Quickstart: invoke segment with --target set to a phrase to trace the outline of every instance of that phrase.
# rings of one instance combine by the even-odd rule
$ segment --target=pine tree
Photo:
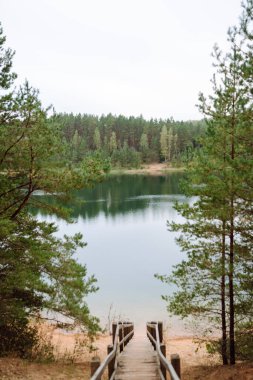
[[[178,135],[176,132],[173,137],[173,142],[174,142],[173,146],[174,154],[175,159],[177,159],[178,153]]]
[[[113,153],[113,151],[117,150],[117,144],[116,133],[114,132],[113,131],[110,138],[109,145],[110,153]]]
[[[168,131],[167,138],[168,154],[168,161],[171,161],[173,153],[173,131],[171,127],[170,127]]]
[[[73,136],[72,143],[72,161],[76,163],[79,159],[79,152],[80,138],[77,130],[75,130],[75,132]]]
[[[147,133],[142,133],[140,141],[140,147],[141,151],[144,151],[149,149],[149,146]]]
[[[100,132],[98,127],[96,127],[95,130],[93,139],[94,143],[95,149],[100,150],[101,148],[101,139]]]
[[[213,95],[207,99],[200,94],[200,108],[205,116],[208,127],[206,136],[201,141],[202,147],[188,170],[188,181],[185,186],[186,194],[199,197],[193,206],[177,204],[176,208],[187,220],[182,224],[169,224],[172,231],[182,231],[183,235],[177,240],[183,249],[188,253],[188,259],[177,265],[170,277],[159,277],[163,280],[176,283],[180,290],[168,299],[170,311],[183,317],[191,315],[202,317],[209,322],[208,329],[219,328],[221,332],[221,339],[215,344],[225,363],[235,364],[236,356],[240,357],[240,338],[247,336],[241,332],[241,337],[237,336],[237,346],[235,343],[236,333],[243,325],[253,327],[253,310],[252,293],[253,273],[252,269],[253,257],[252,247],[253,155],[252,145],[253,131],[253,115],[251,87],[252,77],[248,74],[252,68],[252,48],[245,32],[247,26],[252,20],[252,1],[248,1],[245,7],[247,11],[242,18],[243,29],[229,29],[230,52],[224,56],[216,46],[214,52],[216,73],[213,79]]]
[[[148,159],[149,153],[149,146],[147,133],[142,133],[140,140],[140,150],[142,154],[142,158],[145,163]]]
[[[65,200],[69,199],[71,190],[85,186],[84,170],[67,168],[59,159],[65,150],[55,117],[48,117],[48,109],[44,109],[39,99],[39,92],[32,88],[27,81],[16,92],[10,88],[16,76],[11,73],[13,52],[4,49],[5,39],[0,28],[0,86],[1,91],[0,102],[0,118],[1,122],[0,135],[0,343],[0,354],[14,352],[22,355],[31,353],[32,348],[36,341],[36,328],[30,327],[30,318],[35,317],[42,317],[42,311],[50,310],[72,319],[75,325],[94,335],[98,328],[98,320],[91,316],[85,299],[89,293],[96,291],[95,278],[87,276],[86,266],[77,263],[73,257],[76,249],[85,245],[80,234],[62,239],[55,238],[56,227],[51,223],[36,221],[28,212],[28,205],[34,204],[40,207],[46,207],[48,211],[67,217],[63,209],[41,202],[40,198],[33,195],[39,190]],[[101,175],[104,169],[100,166],[96,171]]]
[[[160,135],[160,146],[161,156],[166,162],[168,159],[168,150],[169,152],[168,143],[168,133],[166,125],[163,125]]]

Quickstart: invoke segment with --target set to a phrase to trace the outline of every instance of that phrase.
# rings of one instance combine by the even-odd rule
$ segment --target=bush
[[[31,358],[32,356],[33,349],[38,343],[38,339],[39,339],[37,331],[35,327],[29,325],[27,320],[23,319],[12,324],[4,324],[0,326],[0,356],[6,356],[10,354],[16,355],[22,358]]]
[[[247,323],[243,323],[245,324],[238,326],[241,327],[236,329],[235,335],[236,347],[237,359],[242,360],[252,360],[253,356],[253,322],[249,322]]]
[[[236,360],[244,361],[252,360],[253,356],[253,338],[252,340],[253,332],[253,322],[248,322],[237,326],[235,333]],[[220,338],[216,340],[208,341],[206,344],[206,348],[209,354],[213,354],[218,353],[221,357],[222,353],[222,342]],[[227,355],[228,359],[230,358],[229,351],[229,339],[227,339]]]

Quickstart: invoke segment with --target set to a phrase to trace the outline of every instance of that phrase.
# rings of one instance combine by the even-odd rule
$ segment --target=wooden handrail
[[[102,375],[111,362],[114,361],[112,367],[112,371],[108,369],[108,376],[109,380],[113,380],[115,375],[115,371],[117,366],[117,358],[119,351],[121,352],[126,345],[134,335],[134,327],[133,323],[118,322],[117,324],[115,333],[113,335],[113,348],[111,352],[107,356],[97,369],[90,379],[91,380],[100,380]],[[122,332],[122,336],[120,340],[120,332]],[[127,334],[125,336],[125,329]]]
[[[158,327],[158,323],[154,322],[150,322],[152,323],[147,323],[147,335],[151,342],[154,348],[157,352],[162,369],[159,370],[159,374],[162,380],[166,380],[166,371],[169,372],[170,376],[171,376],[171,380],[180,380],[180,379],[174,368],[171,363],[167,360],[164,354],[161,350],[161,346],[163,346],[162,341],[160,339],[162,335],[161,331]]]

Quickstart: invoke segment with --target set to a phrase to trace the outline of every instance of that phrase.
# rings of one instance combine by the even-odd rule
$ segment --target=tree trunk
[[[235,347],[234,326],[234,312],[235,314],[234,305],[234,251],[234,201],[232,196],[230,204],[231,210],[230,231],[230,244],[229,265],[229,298],[230,304],[229,308],[230,320],[229,343],[230,347],[230,364],[235,364]]]
[[[235,347],[234,324],[235,309],[234,304],[234,232],[234,186],[233,169],[232,172],[230,194],[230,233],[229,237],[230,241],[229,264],[229,304],[230,302],[229,311],[230,316],[229,327],[230,331],[229,332],[230,360],[230,364],[235,365]],[[232,106],[231,134],[231,144],[230,159],[233,161],[235,158],[235,139],[236,117],[236,112],[235,108],[236,100],[236,96],[235,91],[233,95]],[[236,77],[234,71],[233,76],[233,92],[236,87]],[[234,59],[236,62],[236,52],[234,49]]]
[[[221,289],[221,296],[222,326],[222,340],[221,349],[223,365],[227,365],[228,363],[227,350],[227,335],[226,316],[226,312],[225,293],[225,289],[226,291],[225,284],[225,280],[226,274],[225,276],[226,271],[225,264],[225,250],[226,252],[225,245],[225,223],[223,220],[222,225],[222,268]]]

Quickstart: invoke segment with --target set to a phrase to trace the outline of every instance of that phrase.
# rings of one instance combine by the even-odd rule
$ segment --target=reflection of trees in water
[[[141,210],[149,207],[151,203],[164,202],[164,196],[180,194],[179,183],[182,178],[182,173],[172,173],[166,176],[123,175],[117,176],[110,176],[103,182],[97,184],[94,188],[81,190],[74,193],[76,201],[70,205],[64,204],[65,208],[71,208],[71,217],[76,218],[79,216],[90,219],[95,217],[102,212],[107,217],[113,217],[119,214],[124,214]],[[41,196],[41,200],[56,206],[57,202],[53,197],[45,196]],[[39,209],[31,208],[31,213],[37,215]],[[46,210],[40,210],[40,214],[47,215]]]

